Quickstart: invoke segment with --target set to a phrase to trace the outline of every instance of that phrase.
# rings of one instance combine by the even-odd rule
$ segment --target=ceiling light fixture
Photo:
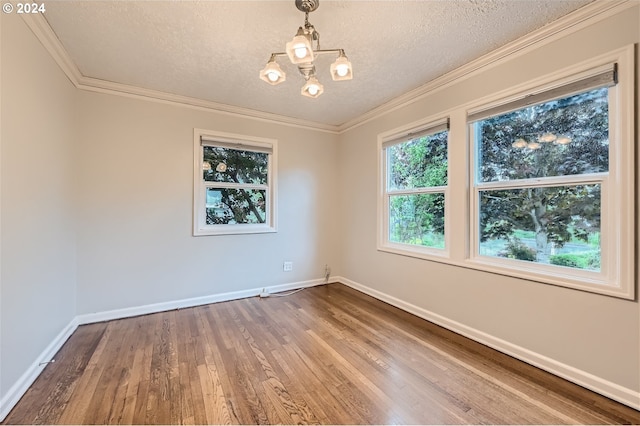
[[[296,7],[305,14],[304,27],[300,27],[292,40],[286,44],[285,52],[272,53],[267,65],[259,72],[260,79],[272,85],[276,85],[286,80],[286,75],[275,60],[280,56],[288,56],[290,61],[297,66],[299,71],[303,76],[306,82],[301,90],[301,94],[315,99],[323,93],[325,87],[317,80],[314,61],[320,54],[337,53],[338,57],[330,67],[331,76],[334,81],[350,80],[353,76],[352,67],[343,49],[331,49],[321,50],[320,45],[320,35],[313,25],[308,22],[309,13],[315,11],[319,5],[319,0],[295,0]],[[315,50],[312,46],[315,41]]]
[[[545,144],[553,142],[553,144],[558,145],[565,145],[571,143],[572,139],[568,136],[564,135],[557,135],[553,133],[548,132],[539,136],[534,140],[527,141],[524,137],[529,137],[530,134],[526,135],[517,139],[512,143],[512,147],[520,149],[527,148],[533,150],[540,149],[544,143]]]

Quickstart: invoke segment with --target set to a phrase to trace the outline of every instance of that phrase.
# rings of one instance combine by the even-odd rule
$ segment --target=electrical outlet
[[[285,261],[283,264],[283,271],[288,272],[292,271],[293,269],[293,262],[289,261]]]

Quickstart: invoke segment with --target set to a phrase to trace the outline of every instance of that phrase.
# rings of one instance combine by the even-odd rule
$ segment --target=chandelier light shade
[[[545,133],[539,137],[538,140],[540,142],[545,143],[554,142],[557,138],[557,136],[555,134],[551,133]]]
[[[331,64],[330,69],[332,77],[334,81],[351,80],[353,76],[351,64],[342,50],[341,49],[340,55],[335,62]]]
[[[541,145],[551,143],[558,145],[566,145],[572,142],[572,140],[569,136],[563,135],[557,136],[555,133],[547,132],[537,137],[536,140],[531,140],[527,141],[524,137],[530,138],[530,136],[524,136],[517,139],[511,144],[513,148],[521,149],[526,148],[533,150],[539,149],[543,146]]]
[[[314,62],[317,57],[324,54],[338,54],[337,59],[330,66],[330,73],[334,81],[352,80],[353,76],[353,69],[343,49],[330,49],[324,50],[320,48],[320,35],[313,25],[308,22],[309,13],[317,9],[319,5],[319,0],[295,0],[296,7],[305,14],[304,26],[300,27],[292,40],[285,45],[285,52],[272,53],[269,61],[259,75],[262,80],[273,86],[285,81],[286,75],[276,61],[277,57],[287,56],[292,64],[296,65],[300,73],[306,81],[301,90],[302,95],[312,98],[316,98],[324,92],[324,86],[318,81]]]
[[[298,31],[295,37],[289,42],[286,45],[285,51],[293,64],[300,64],[313,62],[314,58],[314,55],[309,34],[306,34],[302,27],[299,27]]]
[[[260,71],[260,78],[264,81],[272,85],[276,85],[285,81],[286,79],[286,74],[275,61],[273,56],[272,58],[267,64],[264,69]]]
[[[564,145],[568,144],[572,142],[572,140],[570,137],[563,135],[559,136],[558,136],[556,140],[553,142],[556,144]]]
[[[541,148],[541,147],[540,143],[536,142],[530,142],[527,144],[527,148],[534,150],[537,149]]]
[[[515,148],[523,148],[527,147],[527,141],[521,138],[518,139],[512,143],[512,146]]]
[[[315,76],[309,78],[301,90],[301,94],[308,97],[315,98],[319,97],[323,93],[324,89],[323,85],[319,82]]]

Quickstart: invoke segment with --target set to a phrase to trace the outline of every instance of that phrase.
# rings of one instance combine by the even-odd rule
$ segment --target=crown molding
[[[215,112],[243,118],[247,118],[265,122],[336,134],[338,133],[338,126],[306,120],[245,108],[179,95],[149,89],[82,76],[78,82],[77,87],[82,90],[134,98],[167,104],[178,105],[209,112]]]
[[[21,15],[28,26],[74,85],[78,89],[184,106],[210,112],[215,112],[277,124],[336,134],[341,134],[398,109],[402,108],[454,84],[500,64],[509,59],[522,55],[542,46],[637,5],[635,0],[595,0],[589,4],[547,25],[423,85],[338,126],[301,119],[179,95],[87,77],[82,74],[44,17],[38,13]]]
[[[82,74],[61,43],[42,14],[22,14],[21,16],[24,21],[65,74],[76,88],[79,86],[79,80],[83,77]]]
[[[80,71],[42,14],[23,14],[22,18],[44,47],[76,88],[83,90],[159,102],[169,104],[184,106],[210,112],[214,112],[288,126],[336,134],[339,130],[338,126],[301,119],[245,108],[159,91],[84,76]]]
[[[507,60],[513,59],[607,18],[638,5],[637,0],[594,0],[593,2],[549,24],[468,63],[396,98],[381,105],[362,115],[340,125],[338,133],[341,134],[398,109],[402,108],[437,92],[503,63]]]

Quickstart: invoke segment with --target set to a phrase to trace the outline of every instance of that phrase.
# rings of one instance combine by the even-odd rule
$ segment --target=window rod
[[[546,102],[595,89],[607,87],[611,87],[617,84],[617,63],[611,63],[604,67],[600,67],[595,69],[587,76],[560,86],[537,92],[533,92],[506,103],[471,112],[468,116],[468,122],[474,122],[494,116],[524,108],[529,106]]]
[[[273,151],[273,144],[258,142],[250,141],[252,142],[247,141],[219,138],[213,138],[202,135],[200,139],[202,146],[218,147],[241,150],[270,153]]]
[[[436,134],[449,129],[449,118],[448,118],[429,123],[425,126],[416,128],[408,132],[404,132],[391,136],[389,140],[384,141],[382,145],[385,148],[425,136]]]

